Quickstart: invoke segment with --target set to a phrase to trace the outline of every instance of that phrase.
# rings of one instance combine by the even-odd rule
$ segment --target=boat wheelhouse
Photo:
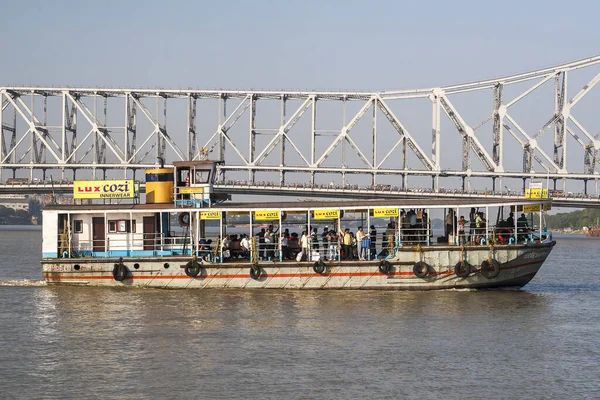
[[[118,285],[169,288],[198,288],[221,287],[250,288],[410,289],[414,290],[522,286],[533,278],[555,244],[550,233],[543,229],[543,213],[550,201],[542,199],[507,202],[479,199],[471,203],[454,199],[369,200],[270,202],[231,202],[211,191],[216,172],[214,161],[174,163],[174,168],[161,168],[147,171],[146,203],[142,204],[126,199],[110,204],[48,205],[43,212],[43,252],[42,267],[45,280],[51,284]],[[95,187],[112,186],[109,181]],[[495,214],[495,224],[488,221]]]

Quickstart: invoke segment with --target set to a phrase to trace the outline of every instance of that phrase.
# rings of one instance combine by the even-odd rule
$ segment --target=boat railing
[[[145,256],[195,255],[209,261],[226,261],[230,259],[266,260],[275,261],[295,258],[303,250],[299,240],[289,238],[287,248],[282,248],[280,242],[262,242],[257,239],[256,250],[242,248],[240,239],[236,237],[224,247],[217,236],[195,239],[187,235],[178,235],[158,233],[127,233],[109,236],[104,239],[81,239],[72,234],[67,243],[65,235],[59,235],[58,240],[60,251],[58,257],[86,257]],[[544,240],[549,235],[544,231],[540,232],[539,227],[510,227],[503,225],[499,226],[476,227],[466,226],[461,233],[454,229],[441,236],[433,235],[444,231],[424,227],[402,227],[398,229],[389,229],[374,236],[369,235],[359,244],[355,239],[350,247],[345,246],[343,240],[329,241],[320,236],[317,241],[309,240],[309,247],[303,256],[305,260],[320,259],[331,260],[358,257],[370,260],[383,258],[395,254],[402,246],[474,245],[536,243]]]

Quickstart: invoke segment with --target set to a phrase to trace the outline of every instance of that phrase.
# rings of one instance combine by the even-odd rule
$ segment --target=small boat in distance
[[[74,181],[74,198],[88,200],[89,204],[47,205],[43,211],[43,257],[41,262],[44,279],[50,285],[129,286],[164,288],[244,288],[430,290],[434,289],[520,287],[528,283],[537,273],[555,245],[551,233],[533,221],[541,221],[548,199],[532,199],[504,202],[488,199],[475,199],[472,203],[456,199],[369,200],[269,202],[231,202],[224,196],[213,193],[217,162],[211,161],[174,162],[173,168],[159,168],[146,171],[146,202],[140,205],[133,181]],[[433,234],[431,213],[444,214],[445,232],[441,236]],[[118,200],[119,204],[92,204],[93,199]],[[487,220],[490,215],[497,215],[495,223]]]

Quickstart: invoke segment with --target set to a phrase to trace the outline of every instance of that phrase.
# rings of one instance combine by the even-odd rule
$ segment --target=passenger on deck
[[[264,237],[264,244],[266,257],[268,260],[272,260],[274,254],[274,250],[273,246],[274,242],[271,229],[267,229],[265,232]]]
[[[329,254],[328,259],[331,260],[336,260],[337,258],[338,242],[338,237],[335,231],[331,229],[328,233],[329,249]]]
[[[289,255],[290,259],[291,259],[295,258],[297,254],[301,251],[301,248],[299,243],[298,234],[294,232],[295,233],[291,233],[288,239],[288,247]]]
[[[363,230],[363,227],[359,225],[356,236],[357,250],[357,255],[360,261],[361,260],[365,260],[366,258],[366,253],[368,246],[368,242],[364,240],[369,237],[367,235]]]
[[[376,259],[377,252],[376,249],[376,242],[377,232],[374,225],[371,225],[369,234],[370,238],[370,249],[369,247],[371,261],[372,260]]]
[[[311,243],[311,251],[314,251],[319,252],[320,247],[319,244],[319,238],[317,228],[315,228],[317,227],[313,228],[310,235]]]
[[[210,253],[210,246],[206,244],[206,243],[205,239],[201,239],[199,240],[198,251],[198,256],[204,259],[209,259]]]
[[[241,256],[242,258],[246,258],[249,259],[251,249],[250,248],[251,245],[247,235],[245,234],[244,234],[240,242]]]
[[[266,254],[264,242],[264,236],[266,232],[264,227],[263,227],[257,235],[258,237],[258,251],[260,259],[264,259],[266,256]]]
[[[408,242],[409,240],[408,233],[407,233],[410,225],[409,220],[404,210],[401,210],[400,213],[399,224],[400,222],[400,240],[403,242]],[[385,234],[383,235],[382,246],[382,250],[386,249],[387,247],[387,235]],[[388,226],[389,228],[389,223]]]
[[[351,260],[352,258],[352,239],[353,239],[351,234],[349,228],[344,229],[343,238],[343,245],[342,249],[344,254],[344,259],[347,260]]]
[[[465,232],[465,225],[466,221],[464,217],[462,215],[458,221],[458,244],[460,245],[465,244],[466,239]]]
[[[285,233],[282,233],[280,237],[281,256],[282,260],[288,259],[289,257],[288,240],[285,235]]]
[[[329,239],[329,230],[327,226],[325,226],[321,235],[321,240],[323,244],[324,254],[324,259],[327,260],[328,245]]]
[[[231,255],[230,252],[230,240],[228,235],[224,235],[224,237],[221,245],[222,247],[222,252],[223,260],[225,261],[229,260]]]
[[[469,237],[468,241],[471,243],[474,243],[476,239],[475,240],[476,220],[477,214],[475,208],[471,208],[469,215]]]
[[[510,227],[514,228],[515,224],[514,217],[514,213],[512,212],[510,212],[509,216],[506,221],[508,227]]]
[[[308,260],[309,258],[309,238],[307,232],[308,231],[303,231],[302,234],[300,241],[301,247],[302,256],[301,260]]]
[[[518,240],[523,240],[528,232],[529,232],[529,228],[527,219],[524,213],[522,213],[520,217],[517,220],[517,224]]]
[[[409,242],[413,242],[417,241],[417,217],[416,213],[414,209],[411,209],[408,213],[407,215],[409,220]]]

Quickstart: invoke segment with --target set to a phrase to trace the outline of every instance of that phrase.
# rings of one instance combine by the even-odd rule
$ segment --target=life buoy
[[[324,273],[326,269],[326,265],[325,264],[322,260],[318,260],[318,261],[314,263],[313,268],[314,272],[319,274],[323,274]]]
[[[124,281],[127,277],[129,273],[129,269],[124,265],[122,261],[118,262],[120,263],[115,263],[112,272],[114,280],[120,282]]]
[[[465,278],[469,276],[471,272],[471,266],[467,263],[464,261],[459,261],[455,266],[455,272],[456,276],[461,278]]]
[[[201,265],[196,261],[195,260],[191,260],[186,264],[185,269],[185,273],[190,277],[195,277],[199,274],[201,269]]]
[[[190,217],[189,213],[183,212],[179,214],[178,218],[178,222],[181,227],[185,227],[189,226],[190,222]]]
[[[489,259],[491,260],[484,260],[481,264],[480,269],[481,267],[481,273],[485,278],[489,279],[493,279],[497,277],[499,275],[500,271],[500,265],[498,261],[494,259]]]
[[[252,266],[250,269],[250,276],[251,278],[256,280],[260,278],[261,274],[261,271],[259,267],[257,266]]]
[[[429,265],[422,261],[418,261],[413,267],[413,274],[419,278],[426,278],[429,273]]]
[[[385,260],[381,260],[379,263],[378,268],[379,272],[383,274],[388,274],[391,270],[391,265],[389,261]]]

